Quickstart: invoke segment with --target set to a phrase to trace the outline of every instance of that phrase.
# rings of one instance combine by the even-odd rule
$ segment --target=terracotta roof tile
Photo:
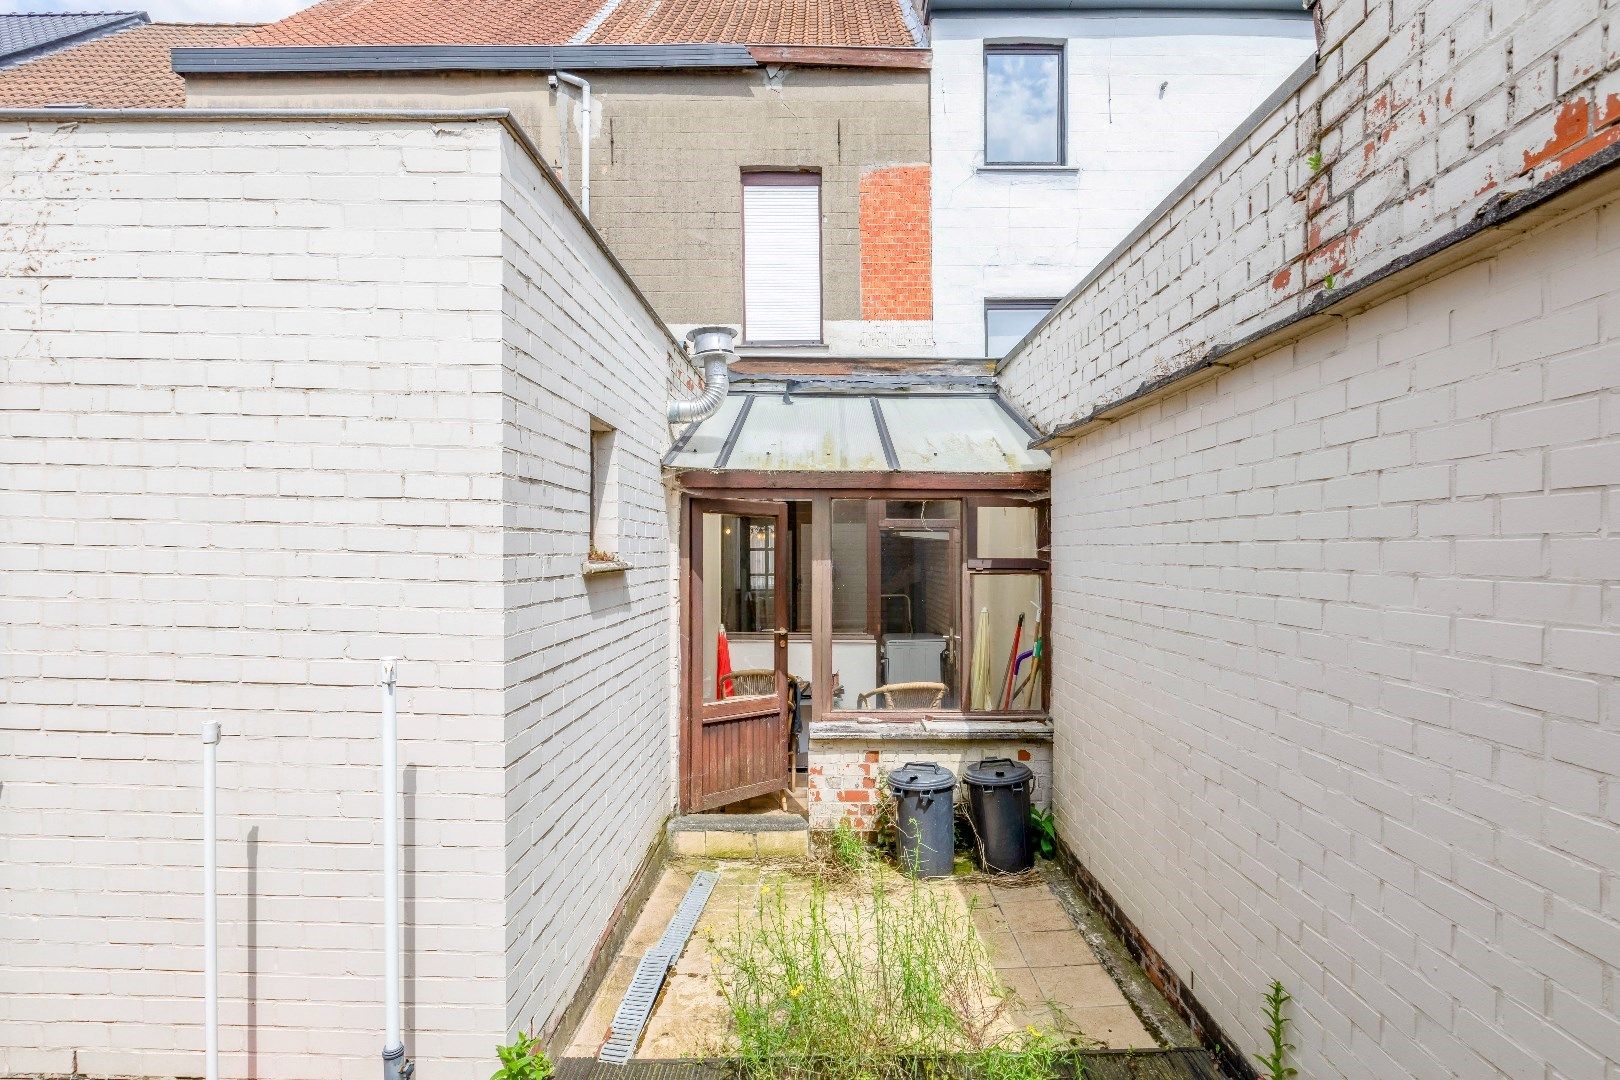
[[[242,33],[242,24],[152,24],[101,37],[0,71],[0,107],[14,108],[66,104],[81,104],[109,108],[182,107],[185,102],[184,82],[171,68],[170,49],[177,47],[207,47],[221,45]]]
[[[720,43],[762,45],[857,46],[911,47],[915,44],[896,0],[623,0],[589,39],[592,44]]]
[[[588,44],[677,44],[700,43],[837,46],[915,46],[900,6],[911,0],[617,0],[459,0],[449,4],[434,0],[326,0],[283,20],[251,30],[228,44],[239,46],[318,46],[448,44],[483,45],[564,44],[573,41],[600,14],[606,14],[587,39]]]
[[[589,21],[603,0],[376,0],[324,0],[283,20],[250,30],[229,44],[243,46],[421,45],[426,44],[508,45],[564,44]]]

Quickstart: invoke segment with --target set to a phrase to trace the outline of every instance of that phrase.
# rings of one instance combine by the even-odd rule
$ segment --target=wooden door
[[[787,504],[730,500],[691,500],[687,538],[683,628],[686,688],[681,759],[682,807],[688,812],[702,811],[787,788],[791,777],[787,680],[788,609]],[[730,667],[720,654],[721,626],[725,628]]]

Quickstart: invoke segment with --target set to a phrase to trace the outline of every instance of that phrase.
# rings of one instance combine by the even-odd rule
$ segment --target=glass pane
[[[986,356],[998,358],[1003,357],[1051,311],[1055,303],[1043,302],[1000,305],[991,304],[986,306]]]
[[[796,395],[785,401],[781,394],[755,394],[746,422],[726,464],[729,470],[855,471],[886,470],[887,460],[868,398]]]
[[[985,162],[1061,164],[1061,101],[1062,53],[1057,50],[1027,50],[1019,51],[995,51],[986,53],[986,123]]]
[[[749,517],[730,513],[704,512],[702,524],[702,618],[697,648],[703,651],[703,700],[710,702],[739,697],[775,695],[774,658],[775,518]]]
[[[975,558],[1036,558],[1038,554],[1038,511],[1033,507],[1007,506],[982,506],[977,509],[976,525],[977,529]]]
[[[890,500],[886,503],[885,516],[890,519],[923,520],[956,523],[960,517],[960,502],[952,499],[932,499],[928,500]]]
[[[831,707],[838,709],[854,709],[857,695],[877,686],[877,657],[876,640],[867,629],[868,511],[868,501],[859,499],[839,499],[832,502],[831,556],[833,592],[833,626],[832,661],[834,690]]]
[[[971,576],[971,608],[974,614],[971,678],[973,711],[1040,708],[1047,661],[1045,632],[1041,617],[1041,577],[1037,574],[976,574]]]

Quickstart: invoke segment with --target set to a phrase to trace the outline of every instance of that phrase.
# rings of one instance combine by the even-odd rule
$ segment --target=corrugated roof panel
[[[1012,472],[1049,469],[1049,457],[1044,452],[1027,449],[1030,438],[994,397],[934,396],[894,396],[878,400],[902,471],[959,472]]]
[[[795,396],[785,401],[780,394],[756,394],[745,425],[725,465],[728,469],[786,471],[884,471],[889,467],[867,397]]]

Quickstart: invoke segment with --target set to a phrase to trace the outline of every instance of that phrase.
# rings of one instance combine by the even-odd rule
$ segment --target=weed
[[[541,1048],[538,1038],[526,1032],[519,1032],[511,1045],[497,1047],[497,1054],[502,1066],[492,1074],[491,1080],[546,1080],[556,1071],[553,1062]]]
[[[720,989],[730,1013],[732,1044],[725,1050],[748,1080],[902,1080],[937,1062],[941,1071],[1006,1080],[1047,1080],[1062,1045],[1031,1029],[1003,1034],[1009,1004],[967,913],[946,894],[925,886],[891,886],[875,875],[859,901],[830,908],[826,889],[812,881],[807,900],[787,905],[778,889],[762,896],[752,917],[743,919],[730,939],[712,941]]]
[[[1255,1054],[1257,1058],[1266,1069],[1270,1080],[1286,1080],[1297,1075],[1298,1070],[1285,1064],[1286,1056],[1296,1048],[1287,1038],[1287,1030],[1291,1022],[1283,1013],[1283,1009],[1292,999],[1280,981],[1274,980],[1264,998],[1265,1004],[1266,1028],[1272,1044],[1271,1054]]]
[[[838,866],[848,871],[854,872],[865,868],[870,861],[871,853],[865,841],[847,822],[840,820],[827,838],[827,849],[830,859]]]
[[[1307,158],[1307,164],[1313,174],[1320,172],[1324,164],[1324,159],[1321,151],[1319,148],[1312,151]]]
[[[1032,807],[1030,811],[1030,826],[1037,853],[1041,858],[1050,859],[1055,857],[1057,849],[1056,844],[1057,837],[1054,818],[1051,812]]]
[[[1332,291],[1335,287],[1336,283],[1335,274],[1329,273],[1324,276],[1322,283],[1323,291]]]

